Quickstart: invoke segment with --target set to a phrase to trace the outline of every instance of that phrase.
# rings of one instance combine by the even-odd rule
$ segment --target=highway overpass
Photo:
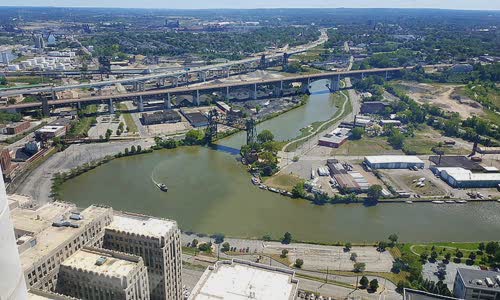
[[[273,79],[250,81],[231,82],[215,84],[210,83],[171,88],[165,88],[142,91],[135,91],[117,94],[92,96],[86,97],[55,100],[46,100],[42,102],[23,103],[6,106],[0,108],[4,110],[8,109],[13,110],[41,107],[46,109],[50,106],[77,104],[80,103],[104,101],[119,101],[127,99],[140,99],[142,104],[142,97],[153,96],[158,96],[165,97],[166,106],[170,107],[170,96],[177,94],[194,94],[198,105],[200,93],[221,90],[227,93],[232,89],[237,88],[248,88],[254,91],[253,97],[255,98],[258,86],[273,85],[282,90],[285,83],[298,82],[309,84],[312,81],[323,79],[330,79],[330,88],[335,91],[339,88],[341,78],[348,77],[362,77],[375,74],[387,77],[391,73],[407,69],[411,69],[413,67],[399,67],[397,68],[386,68],[363,70],[331,72],[312,74],[307,74]]]

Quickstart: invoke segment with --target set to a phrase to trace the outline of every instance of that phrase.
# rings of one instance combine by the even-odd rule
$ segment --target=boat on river
[[[413,201],[408,200],[410,201],[405,201],[405,203],[409,204],[413,204]]]
[[[166,192],[168,191],[168,188],[165,184],[161,183],[156,183],[157,186],[161,191]]]
[[[465,200],[456,200],[456,202],[460,204],[464,204],[468,202]]]
[[[444,201],[436,200],[434,201],[432,201],[432,203],[437,204],[444,204],[445,202]]]
[[[452,204],[457,203],[453,200],[446,200],[445,203],[450,204]]]

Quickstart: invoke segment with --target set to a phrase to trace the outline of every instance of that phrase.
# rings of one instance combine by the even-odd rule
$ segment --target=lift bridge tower
[[[248,118],[244,119],[241,118],[237,119],[228,118],[220,114],[216,109],[212,109],[208,115],[208,124],[206,134],[207,143],[210,144],[213,142],[217,135],[218,128],[218,124],[228,126],[237,129],[246,131],[246,143],[247,145],[255,142],[257,134],[256,133],[256,120],[252,118]]]

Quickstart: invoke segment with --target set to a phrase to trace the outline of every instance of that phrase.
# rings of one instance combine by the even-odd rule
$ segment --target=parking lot
[[[458,264],[450,261],[448,264],[445,264],[446,268],[446,273],[445,277],[443,281],[447,285],[450,290],[453,290],[453,284],[458,268],[477,269],[481,269],[477,266],[471,266],[464,264]],[[422,275],[424,279],[432,280],[436,282],[440,280],[436,274],[439,262],[441,261],[438,261],[434,263],[427,262],[423,267]]]
[[[355,262],[366,263],[366,271],[381,272],[390,272],[393,264],[393,258],[388,251],[381,252],[377,251],[375,247],[354,247],[349,251],[344,251],[344,246],[326,246],[320,245],[298,244],[285,245],[274,242],[266,242],[264,248],[263,252],[267,254],[281,254],[283,249],[288,249],[288,259],[292,262],[299,258],[304,260],[303,268],[310,270],[325,270],[328,268],[332,270],[352,271],[354,267],[354,261],[350,259],[352,253],[356,253],[357,257]]]

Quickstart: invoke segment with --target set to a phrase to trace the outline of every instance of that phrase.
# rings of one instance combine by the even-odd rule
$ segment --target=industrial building
[[[491,271],[458,268],[457,271],[454,283],[453,292],[454,296],[460,299],[471,300],[495,300],[500,298],[500,273]]]
[[[337,148],[339,147],[347,141],[351,133],[351,129],[347,128],[336,128],[336,129],[322,137],[319,138],[318,143],[320,146],[324,146],[333,148]]]
[[[27,291],[24,277],[21,265],[12,223],[10,216],[10,211],[3,178],[0,178],[0,254],[0,265],[2,269],[0,272],[0,299],[27,299]]]
[[[365,156],[364,162],[367,166],[373,169],[404,169],[412,167],[424,168],[424,162],[416,156],[396,155],[381,155],[379,156]]]
[[[174,123],[181,122],[181,117],[177,111],[171,110],[167,110],[165,111],[156,112],[149,114],[142,114],[141,119],[143,125],[163,124],[164,123]]]
[[[208,125],[208,118],[203,114],[199,112],[193,112],[189,113],[184,111],[185,110],[181,110],[181,112],[184,116],[190,123],[193,127],[203,127]]]
[[[21,121],[23,122],[19,122],[8,124],[5,128],[5,134],[12,135],[14,135],[22,132],[30,128],[30,124],[32,124],[28,121]]]
[[[47,125],[35,131],[35,138],[38,140],[47,140],[52,139],[56,137],[64,136],[66,133],[66,127],[64,126],[57,126]]]
[[[338,161],[333,160],[326,163],[329,169],[331,177],[335,180],[336,185],[340,191],[347,193],[352,192],[366,192],[371,185],[361,173],[352,170],[352,168],[348,165],[339,163]]]
[[[60,267],[56,290],[58,293],[83,299],[95,299],[112,300],[116,299],[129,300],[145,300],[149,299],[149,291],[148,276],[146,268],[141,257],[137,256],[109,250],[90,248],[86,247],[76,252],[62,263]]]
[[[390,104],[386,102],[375,101],[372,101],[368,102],[363,102],[361,106],[360,112],[363,114],[376,114],[384,112],[385,108],[390,106]]]
[[[296,279],[294,271],[271,266],[264,265],[242,260],[233,259],[232,261],[218,261],[214,266],[208,267],[197,284],[193,289],[188,299],[192,300],[213,299],[245,299],[266,300],[270,299],[277,300],[289,300],[296,299],[298,288],[298,279]]]
[[[434,173],[441,177],[441,178],[451,186],[457,188],[492,188],[500,186],[500,173],[474,173],[471,171],[464,168],[458,167],[435,167],[433,169]]]
[[[182,294],[181,271],[182,267],[181,260],[181,250],[180,231],[175,221],[155,218],[147,216],[135,214],[123,214],[119,215],[115,215],[112,223],[105,228],[103,248],[117,251],[124,252],[142,257],[148,270],[150,297],[152,299],[161,299],[178,300],[182,299]]]

